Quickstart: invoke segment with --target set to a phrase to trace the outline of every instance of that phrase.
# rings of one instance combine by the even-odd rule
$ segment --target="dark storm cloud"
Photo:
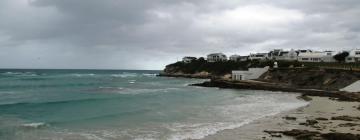
[[[185,55],[203,56],[212,52],[218,52],[246,54],[250,52],[258,52],[265,51],[275,48],[315,48],[321,50],[336,49],[336,50],[356,48],[360,42],[360,20],[356,17],[360,17],[360,0],[320,0],[316,1],[308,0],[275,0],[271,1],[265,0],[256,0],[252,1],[238,0],[224,1],[214,0],[82,0],[2,0],[0,4],[0,67],[75,68],[115,68],[160,69],[166,64],[175,61]]]

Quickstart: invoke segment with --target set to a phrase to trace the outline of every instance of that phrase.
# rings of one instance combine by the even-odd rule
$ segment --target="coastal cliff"
[[[254,80],[259,81],[266,83],[272,83],[271,85],[267,84],[268,87],[273,86],[277,86],[272,88],[277,88],[308,89],[313,89],[331,91],[338,91],[343,88],[359,80],[360,80],[360,72],[351,70],[333,69],[328,68],[312,67],[300,67],[305,64],[303,64],[296,62],[281,62],[278,68],[274,69],[274,67],[265,73],[259,78]],[[210,63],[207,62],[203,59],[199,59],[189,63],[179,62],[168,65],[166,67],[158,76],[178,77],[193,78],[198,78],[213,79],[209,82],[218,83],[226,80],[227,84],[235,82],[231,80],[231,70],[246,70],[252,67],[258,67],[273,66],[273,61],[258,62],[260,61],[253,61],[235,62],[231,61]],[[251,86],[251,88],[259,89],[259,84],[255,87]]]
[[[274,62],[270,61],[263,62],[261,61],[245,61],[239,62],[229,61],[211,62],[207,62],[204,58],[200,58],[188,63],[182,62],[178,62],[171,64],[167,65],[163,71],[158,75],[161,76],[175,77],[196,78],[229,78],[229,74],[230,75],[232,70],[247,70],[248,68],[255,67],[259,67],[272,66]]]
[[[282,68],[278,69],[271,69],[256,80],[266,82],[275,83],[283,85],[294,88],[313,89],[327,90],[336,91],[345,87],[359,80],[360,80],[360,73],[355,71],[345,70],[332,69],[310,68]]]
[[[262,75],[259,79],[251,80],[237,81],[233,81],[229,79],[224,79],[214,78],[209,81],[203,82],[204,83],[193,84],[193,86],[214,87],[226,88],[241,89],[263,90],[274,91],[294,92],[301,93],[304,95],[316,96],[329,97],[336,98],[343,101],[360,101],[360,94],[354,93],[350,93],[342,92],[339,90],[355,82],[356,81],[360,80],[360,73],[352,71],[342,70],[325,69],[313,68],[284,68],[282,69],[271,69],[267,72]]]

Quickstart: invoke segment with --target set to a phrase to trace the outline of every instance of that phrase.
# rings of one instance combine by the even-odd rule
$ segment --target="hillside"
[[[273,67],[274,61],[250,61],[238,62],[230,61],[218,62],[214,62],[210,63],[205,60],[201,58],[196,60],[195,60],[190,63],[178,62],[171,64],[167,65],[166,67],[160,75],[163,76],[187,77],[200,77],[206,78],[204,77],[219,76],[223,76],[227,74],[230,74],[232,70],[247,70],[248,68],[255,67],[262,67],[269,66]],[[301,63],[297,62],[281,62],[279,66],[280,67],[288,67],[292,65],[296,67],[301,66]]]
[[[267,72],[261,76],[258,80],[266,82],[276,83],[280,83],[287,86],[297,88],[312,89],[333,90],[337,90],[342,88],[355,82],[360,79],[360,73],[358,72],[347,70],[326,69],[316,68],[282,68],[280,69],[272,69]]]

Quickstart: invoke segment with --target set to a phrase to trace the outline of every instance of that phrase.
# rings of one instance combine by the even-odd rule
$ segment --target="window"
[[[348,58],[347,60],[352,61],[352,58]]]
[[[311,60],[316,61],[321,61],[321,59],[319,58],[311,58]]]
[[[309,60],[309,58],[302,58],[302,60]]]
[[[330,54],[332,53],[327,53],[328,56],[332,55]]]
[[[355,54],[356,55],[360,55],[360,51],[356,51]]]

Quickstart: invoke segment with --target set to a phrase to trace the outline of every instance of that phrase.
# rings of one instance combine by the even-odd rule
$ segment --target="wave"
[[[112,77],[124,78],[133,77],[137,77],[138,75],[138,73],[133,73],[123,72],[125,73],[117,74],[111,74]]]
[[[152,94],[157,93],[155,94],[162,93],[166,93],[170,91],[176,90],[180,90],[181,88],[170,87],[168,88],[153,88],[155,89],[147,88],[133,88],[115,87],[105,87],[101,86],[96,89],[92,89],[87,91],[98,93],[103,93],[101,92],[116,94],[132,95],[145,94]],[[132,84],[136,83],[131,81],[128,83]]]
[[[34,72],[3,72],[5,73],[1,73],[1,75],[8,76],[40,76],[36,73]]]
[[[20,106],[24,106],[41,105],[52,105],[61,104],[76,103],[91,102],[95,101],[110,100],[115,98],[89,98],[91,99],[87,99],[71,100],[58,101],[42,102],[22,102],[16,103],[4,104],[0,104],[0,108],[13,107]]]
[[[141,75],[148,77],[156,77],[157,75],[158,74],[150,73],[144,73]]]
[[[50,125],[48,124],[43,122],[40,122],[36,123],[30,123],[22,124],[21,126],[25,128],[35,129],[47,127]]]
[[[125,73],[115,74],[111,74],[112,77],[124,78],[139,77],[156,77],[157,74],[153,73],[140,73],[142,74],[138,73],[133,73],[123,72]]]
[[[96,74],[92,73],[72,73],[74,74],[70,74],[70,76],[81,77],[89,77],[96,76]]]
[[[306,105],[304,104],[299,104],[295,105],[290,106],[292,107],[287,107],[282,110],[275,110],[272,112],[265,114],[250,117],[241,121],[229,122],[204,123],[191,123],[187,124],[181,123],[174,123],[165,127],[174,132],[169,139],[171,140],[175,140],[196,139],[202,139],[208,136],[213,135],[221,131],[226,130],[239,128],[258,120],[262,119],[267,117],[276,115],[282,112],[297,108],[304,106]]]

